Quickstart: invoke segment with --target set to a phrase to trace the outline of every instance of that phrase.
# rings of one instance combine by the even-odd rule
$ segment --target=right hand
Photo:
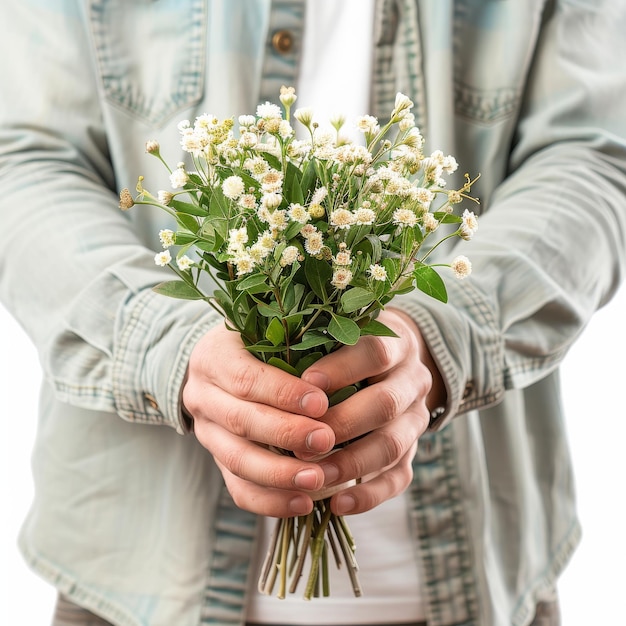
[[[331,426],[317,420],[326,414],[328,402],[325,392],[317,387],[257,359],[245,349],[239,335],[220,324],[205,334],[192,351],[182,396],[184,409],[193,419],[193,429],[198,440],[213,456],[223,475],[227,487],[237,506],[258,514],[283,517],[308,514],[313,508],[313,500],[306,492],[322,489],[325,481],[323,470],[319,464],[276,453],[266,447],[271,446],[311,456],[327,453],[334,447],[335,436]]]

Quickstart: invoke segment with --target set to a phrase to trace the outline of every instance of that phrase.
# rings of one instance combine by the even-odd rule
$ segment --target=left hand
[[[399,338],[367,336],[362,337],[355,346],[345,346],[320,360],[303,373],[302,379],[319,387],[328,393],[366,379],[369,385],[341,403],[331,408],[321,420],[332,427],[337,444],[364,436],[319,462],[327,476],[337,476],[330,484],[339,484],[360,477],[362,483],[333,495],[331,502],[332,512],[340,515],[364,512],[397,495],[406,489],[412,480],[412,461],[416,452],[418,439],[428,427],[431,408],[443,404],[444,392],[443,382],[418,327],[409,316],[396,309],[388,308],[377,318],[395,331]]]

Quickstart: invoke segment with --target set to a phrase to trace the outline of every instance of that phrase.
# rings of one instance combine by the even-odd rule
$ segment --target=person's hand
[[[429,425],[430,409],[443,404],[445,397],[443,382],[417,326],[408,316],[397,310],[387,309],[377,318],[394,330],[400,338],[362,337],[355,346],[345,346],[320,360],[303,373],[303,380],[313,383],[328,393],[359,381],[367,380],[368,385],[346,400],[328,410],[322,420],[333,429],[337,443],[358,439],[320,462],[327,480],[326,484],[339,484],[354,479],[362,479],[361,484],[340,492],[332,497],[330,510],[339,515],[363,512],[400,493],[408,487],[413,476],[411,464],[417,448],[417,441]],[[304,458],[312,458],[308,453]]]
[[[198,440],[213,456],[223,475],[227,487],[238,507],[260,514],[281,517],[307,514],[312,510],[313,500],[302,490],[313,491],[320,489],[326,483],[323,469],[319,464],[302,460],[302,456],[317,456],[331,450],[336,442],[332,427],[317,420],[326,413],[328,402],[325,392],[312,384],[258,360],[245,349],[238,334],[219,325],[207,333],[197,344],[191,354],[186,382],[183,389],[183,406],[193,419],[193,429]],[[266,446],[294,451],[300,458],[279,455]]]

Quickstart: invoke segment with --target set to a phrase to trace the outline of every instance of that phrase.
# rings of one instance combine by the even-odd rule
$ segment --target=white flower
[[[393,216],[393,223],[400,226],[404,227],[408,226],[413,227],[417,222],[417,217],[413,211],[409,209],[399,208],[394,211]]]
[[[434,216],[432,213],[428,212],[423,215],[423,223],[424,227],[427,232],[433,232],[439,227],[440,223]]]
[[[291,265],[298,259],[299,253],[299,249],[295,246],[287,246],[283,251],[281,257],[280,263],[282,266]]]
[[[286,107],[290,107],[296,102],[297,98],[294,87],[281,86],[279,98],[282,104]]]
[[[242,207],[246,209],[256,209],[256,197],[252,194],[243,194],[239,199],[238,203]]]
[[[415,124],[415,116],[410,112],[405,114],[403,118],[400,121],[398,127],[401,132],[405,132],[413,128]]]
[[[241,252],[235,256],[233,260],[236,266],[237,270],[237,275],[240,276],[252,272],[254,268],[254,261],[251,255],[247,252]]]
[[[304,243],[305,249],[309,254],[315,256],[319,254],[322,250],[324,244],[323,240],[323,236],[321,232],[316,231],[309,234],[306,238]]]
[[[403,144],[409,147],[413,148],[417,150],[422,150],[424,143],[424,139],[421,133],[418,128],[412,127],[407,134],[403,140]]]
[[[247,159],[244,163],[244,168],[250,172],[257,179],[265,175],[269,170],[269,166],[267,162],[262,157],[258,156],[253,158]]]
[[[321,204],[328,194],[328,189],[324,186],[320,186],[322,187],[317,188],[313,194],[311,198],[311,205],[317,204]]]
[[[358,117],[355,122],[356,128],[364,133],[372,134],[376,134],[380,129],[377,118],[370,115],[364,115]]]
[[[306,107],[307,108],[300,108],[295,111],[294,116],[298,121],[306,127],[309,128],[313,120],[314,111],[310,108]]]
[[[282,201],[282,195],[278,193],[267,193],[262,196],[261,201],[262,207],[271,210],[275,209],[281,205]]]
[[[345,244],[343,244],[343,248],[337,253],[334,260],[337,265],[342,266],[349,266],[351,262],[351,251],[346,249],[345,248]]]
[[[292,136],[294,132],[288,120],[282,120],[279,125],[278,132],[281,138],[286,139]]]
[[[171,255],[168,249],[158,253],[154,257],[155,264],[163,267],[168,265],[171,261]]]
[[[160,146],[158,142],[154,140],[150,140],[146,142],[145,148],[147,153],[154,154],[158,155],[160,150]]]
[[[348,269],[344,267],[340,267],[335,269],[331,280],[332,285],[339,289],[345,289],[349,285],[351,280],[353,276],[352,272]]]
[[[240,126],[241,127],[247,129],[255,125],[256,121],[255,117],[251,115],[242,115],[238,117],[238,122]]]
[[[345,115],[339,112],[334,112],[336,113],[331,114],[329,118],[329,122],[334,129],[338,132],[344,125],[346,120]]]
[[[404,111],[404,110],[412,108],[414,103],[410,99],[409,97],[399,92],[396,95],[394,108],[394,112]]]
[[[218,125],[219,121],[215,115],[206,113],[196,117],[194,127],[199,130],[205,130]]]
[[[171,192],[163,190],[159,190],[157,194],[157,198],[160,203],[164,205],[169,205],[174,196]]]
[[[270,215],[268,221],[270,227],[279,231],[282,231],[286,229],[288,225],[288,221],[286,211],[282,210],[274,210]]]
[[[232,229],[229,231],[228,246],[228,250],[231,252],[237,251],[242,249],[248,241],[248,235],[246,227],[242,227],[237,229]]]
[[[272,169],[271,168],[261,179],[262,187],[263,191],[268,192],[278,192],[282,190],[283,178],[282,172]]]
[[[178,267],[181,271],[185,271],[189,269],[194,263],[188,256],[184,255],[177,259],[177,263]]]
[[[190,127],[190,123],[189,120],[185,119],[186,120],[181,120],[177,125],[177,129],[181,132],[185,131],[186,129]]]
[[[456,171],[458,167],[458,163],[454,157],[449,155],[444,158],[442,164],[443,169],[446,173],[450,174]]]
[[[184,168],[184,163],[181,167],[180,163],[179,166],[174,170],[170,176],[170,181],[173,189],[181,188],[185,186],[189,180],[189,176],[188,175]]]
[[[460,236],[465,240],[470,240],[478,228],[478,219],[474,213],[466,209],[462,215],[462,222],[460,228]]]
[[[355,223],[358,225],[370,225],[375,222],[376,214],[373,210],[365,207],[360,207],[354,212],[355,218]]]
[[[271,252],[276,244],[276,241],[272,233],[268,229],[262,233],[258,236],[257,244],[263,248],[267,253]]]
[[[159,238],[163,247],[164,248],[168,248],[175,244],[175,235],[173,231],[169,229],[163,229],[159,231]]]
[[[308,210],[300,204],[291,204],[288,213],[290,219],[304,224],[308,222],[310,217]]]
[[[463,279],[471,274],[472,268],[471,263],[467,257],[463,255],[458,255],[452,262],[450,266],[455,275],[459,279]]]
[[[434,194],[428,189],[422,187],[418,187],[415,192],[416,198],[421,204],[428,208],[432,202],[434,198]]]
[[[223,181],[222,186],[222,190],[225,196],[230,199],[235,200],[240,197],[243,193],[245,188],[242,178],[236,175],[233,175],[228,177]]]
[[[267,120],[272,119],[282,119],[282,114],[281,109],[277,105],[267,102],[257,106],[256,115],[260,118]]]
[[[380,281],[385,281],[387,278],[387,274],[386,269],[382,265],[378,264],[371,264],[368,269],[368,272],[372,278],[372,279]]]
[[[243,148],[251,148],[257,145],[258,141],[257,135],[252,132],[243,132],[239,139],[239,145]]]
[[[331,225],[341,229],[348,229],[355,221],[355,217],[353,213],[346,209],[337,209],[330,214],[330,223]]]

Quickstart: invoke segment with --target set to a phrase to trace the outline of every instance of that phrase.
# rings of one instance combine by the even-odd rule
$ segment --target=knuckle
[[[368,355],[372,362],[377,363],[382,370],[383,371],[387,370],[393,363],[393,352],[389,342],[380,337],[372,337],[370,341],[367,343]]]
[[[231,433],[239,437],[246,437],[248,434],[248,425],[249,421],[240,409],[230,406],[225,408],[222,417],[224,423],[224,427]]]
[[[249,365],[242,365],[235,369],[231,381],[234,394],[235,395],[240,398],[246,400],[251,398],[257,385],[258,377]]]
[[[281,407],[291,407],[298,404],[299,389],[298,391],[297,385],[282,384],[275,390],[276,406]]]
[[[380,433],[381,441],[381,448],[387,464],[393,463],[403,456],[406,451],[404,441],[396,431],[385,431]]]
[[[380,416],[384,422],[390,422],[400,413],[402,406],[401,399],[396,390],[391,387],[383,386],[378,394],[379,412]]]
[[[222,462],[224,465],[231,473],[240,478],[246,478],[246,468],[245,455],[241,454],[237,449],[233,448],[223,452]]]

